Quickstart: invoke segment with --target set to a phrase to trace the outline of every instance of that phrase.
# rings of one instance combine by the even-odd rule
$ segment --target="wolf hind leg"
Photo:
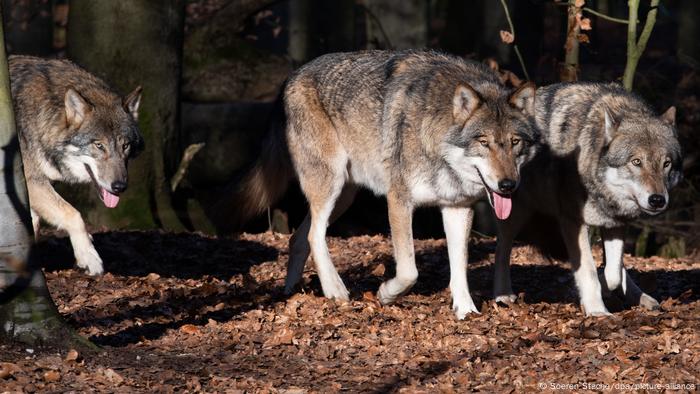
[[[102,260],[92,244],[91,237],[79,212],[62,198],[53,188],[49,183],[42,183],[28,182],[28,189],[31,207],[39,217],[43,218],[51,224],[59,228],[65,228],[69,235],[78,267],[86,269],[90,275],[98,275],[104,272]]]
[[[564,219],[562,219],[560,223],[563,236],[574,273],[575,281],[579,292],[580,302],[587,316],[605,316],[610,314],[603,302],[602,295],[602,291],[590,245],[588,226],[583,223],[579,223]]]
[[[601,283],[605,292],[609,293],[619,288],[624,296],[626,302],[630,305],[638,305],[650,310],[659,309],[660,306],[657,300],[642,291],[635,283],[628,273],[623,264],[624,227],[609,229],[602,229],[605,257],[605,268],[601,279]]]
[[[294,233],[290,239],[289,246],[289,258],[287,268],[287,274],[285,282],[285,294],[292,294],[303,275],[303,270],[311,250],[308,238],[311,224],[311,215],[309,212],[299,227]],[[357,185],[346,184],[337,200],[329,221],[329,225],[339,218],[351,205],[357,192]]]

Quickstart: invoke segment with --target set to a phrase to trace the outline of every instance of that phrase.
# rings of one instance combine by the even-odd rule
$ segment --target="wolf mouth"
[[[118,204],[120,199],[118,194],[115,194],[102,187],[97,181],[95,176],[89,165],[85,164],[85,167],[93,183],[97,190],[99,198],[103,202],[106,207],[111,208],[115,208]]]
[[[501,194],[494,191],[489,188],[484,179],[483,176],[476,166],[474,168],[479,176],[484,187],[486,189],[489,202],[493,209],[496,216],[499,220],[506,220],[510,215],[512,208],[512,200],[510,196]]]

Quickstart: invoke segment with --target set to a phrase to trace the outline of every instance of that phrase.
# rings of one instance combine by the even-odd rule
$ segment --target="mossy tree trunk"
[[[87,345],[87,341],[79,337],[63,322],[48,291],[43,273],[30,256],[33,238],[28,199],[14,117],[9,81],[8,65],[5,50],[3,29],[0,23],[0,340],[7,339],[34,345],[49,345],[55,347],[74,347],[80,345]],[[0,10],[0,21],[3,14]]]
[[[177,200],[170,191],[169,180],[176,170],[183,150],[179,128],[179,100],[185,0],[126,0],[112,1],[70,0],[67,43],[69,58],[105,80],[124,95],[140,84],[143,88],[143,96],[139,112],[139,126],[145,140],[145,151],[129,165],[129,189],[122,197],[117,209],[107,210],[98,203],[93,192],[88,196],[92,201],[86,215],[88,223],[114,228],[150,228],[159,227],[175,230],[181,229],[183,220],[176,210]]]

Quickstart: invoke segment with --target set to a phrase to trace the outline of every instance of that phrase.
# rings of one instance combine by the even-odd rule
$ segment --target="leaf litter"
[[[700,372],[699,309],[700,262],[690,259],[626,258],[625,263],[634,279],[662,303],[662,311],[627,308],[613,296],[605,301],[614,313],[613,317],[587,318],[581,313],[568,264],[543,257],[531,246],[514,248],[512,274],[518,300],[510,306],[493,303],[491,295],[494,240],[485,238],[470,243],[469,281],[472,295],[481,312],[458,322],[451,311],[447,254],[444,240],[416,240],[416,257],[420,276],[414,288],[394,305],[381,306],[374,295],[380,283],[395,273],[390,239],[380,235],[328,239],[330,253],[352,296],[348,303],[324,299],[312,265],[309,261],[299,293],[287,297],[283,293],[289,236],[274,234],[243,234],[236,238],[215,238],[198,233],[132,232],[95,233],[95,244],[105,261],[107,274],[95,279],[73,268],[70,246],[61,233],[44,233],[39,246],[50,290],[63,317],[82,335],[102,347],[94,353],[71,350],[38,349],[30,354],[23,346],[0,344],[0,391],[197,392],[395,392],[532,391],[543,383],[696,383]],[[596,248],[595,257],[599,262],[603,253]]]

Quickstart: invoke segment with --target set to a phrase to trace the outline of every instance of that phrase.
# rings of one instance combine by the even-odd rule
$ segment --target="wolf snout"
[[[124,192],[127,188],[127,183],[122,181],[116,181],[111,184],[111,187],[112,191],[118,194]]]
[[[504,193],[510,193],[514,192],[517,186],[517,182],[514,180],[508,178],[504,178],[506,179],[503,179],[498,182],[498,186],[499,192]]]
[[[666,197],[660,194],[653,194],[648,197],[648,202],[650,207],[654,209],[661,209],[665,207],[666,205]]]

